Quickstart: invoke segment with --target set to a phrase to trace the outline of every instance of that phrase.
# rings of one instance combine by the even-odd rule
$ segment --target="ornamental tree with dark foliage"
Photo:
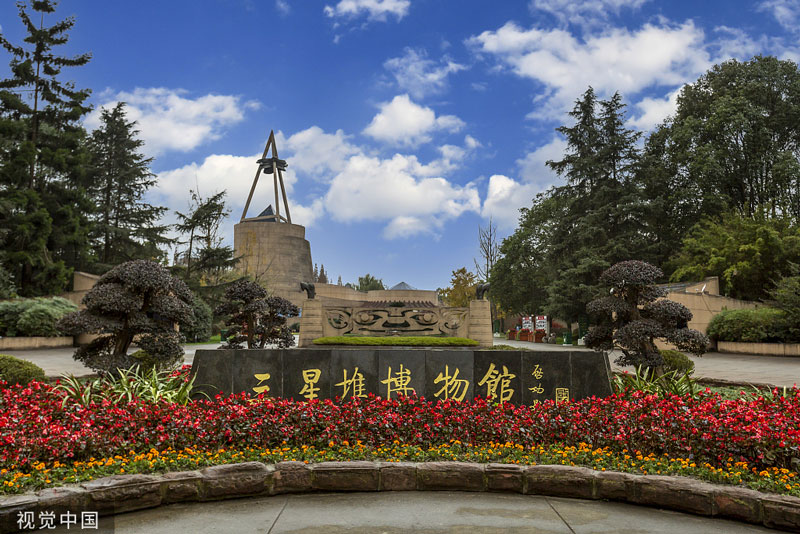
[[[663,364],[663,359],[653,340],[662,339],[676,346],[679,350],[699,355],[704,353],[709,342],[707,336],[696,330],[687,328],[688,321],[692,319],[692,313],[682,304],[663,298],[667,291],[652,284],[664,274],[659,268],[642,261],[631,260],[617,263],[602,273],[599,281],[610,288],[609,295],[591,301],[587,306],[587,311],[594,319],[595,326],[590,329],[585,338],[586,345],[596,350],[619,350],[623,353],[615,362],[620,365],[642,365],[652,368],[660,368]]]
[[[248,349],[262,348],[267,344],[273,344],[281,348],[287,348],[294,345],[294,339],[287,324],[287,318],[298,316],[299,309],[286,299],[274,296],[268,296],[268,291],[254,281],[240,280],[227,287],[222,302],[215,310],[215,314],[227,317],[228,336],[225,344],[220,348],[241,348],[245,342]]]
[[[67,315],[59,321],[58,328],[71,335],[86,333],[102,335],[76,352],[73,357],[98,372],[106,373],[136,365],[141,362],[127,353],[135,336],[137,345],[147,354],[148,361],[161,369],[173,367],[185,353],[181,345],[182,337],[174,325],[191,321],[193,317],[192,306],[193,294],[183,282],[170,274],[163,266],[149,260],[134,260],[119,265],[104,274],[82,300],[85,309]]]

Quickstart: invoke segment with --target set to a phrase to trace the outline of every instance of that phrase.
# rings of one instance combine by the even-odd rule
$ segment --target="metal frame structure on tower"
[[[261,159],[257,160],[258,168],[245,205],[240,222],[244,222],[257,184],[262,171],[266,174],[273,174],[275,202],[275,214],[263,217],[250,218],[252,219],[267,220],[272,220],[279,222],[292,223],[282,173],[287,167],[286,161],[278,158],[278,153],[275,140],[274,132],[271,130]],[[284,205],[286,216],[281,216],[281,211],[278,192],[279,186]],[[271,147],[272,151],[272,157],[267,157]]]

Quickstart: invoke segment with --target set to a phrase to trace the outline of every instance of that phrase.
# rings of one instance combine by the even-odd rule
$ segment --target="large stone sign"
[[[253,395],[260,393],[299,400],[363,397],[370,393],[386,398],[414,394],[433,400],[468,400],[478,396],[502,402],[530,404],[547,399],[562,400],[611,395],[610,368],[605,354],[589,351],[508,351],[457,349],[376,348],[333,348],[238,350],[198,350],[195,354],[192,371],[195,375],[195,387],[211,396],[217,393],[245,393]]]

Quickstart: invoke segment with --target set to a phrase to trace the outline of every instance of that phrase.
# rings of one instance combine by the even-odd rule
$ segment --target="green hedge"
[[[329,336],[331,337],[321,337],[314,340],[313,343],[319,345],[345,345],[368,346],[476,346],[480,343],[474,340],[465,338],[453,337],[411,336],[405,337],[401,336],[371,337]]]
[[[30,362],[8,355],[0,354],[0,380],[7,382],[10,385],[19,384],[23,386],[34,380],[39,381],[43,381],[46,379],[44,371],[36,365]]]
[[[664,360],[664,368],[666,372],[676,371],[682,374],[691,374],[694,372],[695,366],[694,362],[684,353],[676,350],[659,350]]]
[[[59,297],[41,298],[15,299],[0,302],[0,336],[15,337],[38,336],[49,337],[61,335],[55,325],[61,317],[78,309],[76,305],[66,299]]]
[[[708,327],[707,332],[709,336],[718,341],[737,342],[784,342],[786,337],[786,329],[783,310],[766,307],[750,310],[725,310],[713,317]]]

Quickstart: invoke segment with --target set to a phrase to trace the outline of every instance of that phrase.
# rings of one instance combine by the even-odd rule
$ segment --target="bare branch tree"
[[[493,223],[491,216],[489,222],[486,228],[479,225],[479,250],[481,258],[481,264],[476,258],[474,261],[477,273],[477,277],[484,282],[489,282],[491,271],[493,267],[500,257],[500,248],[497,241],[497,228]],[[492,326],[494,329],[494,322],[498,317],[498,312],[495,300],[492,298],[490,289],[489,297],[491,314]]]
[[[488,282],[491,270],[494,265],[500,257],[500,252],[497,240],[497,229],[491,216],[487,227],[479,226],[479,250],[481,258],[481,264],[476,258],[474,261],[478,277],[481,281]]]

